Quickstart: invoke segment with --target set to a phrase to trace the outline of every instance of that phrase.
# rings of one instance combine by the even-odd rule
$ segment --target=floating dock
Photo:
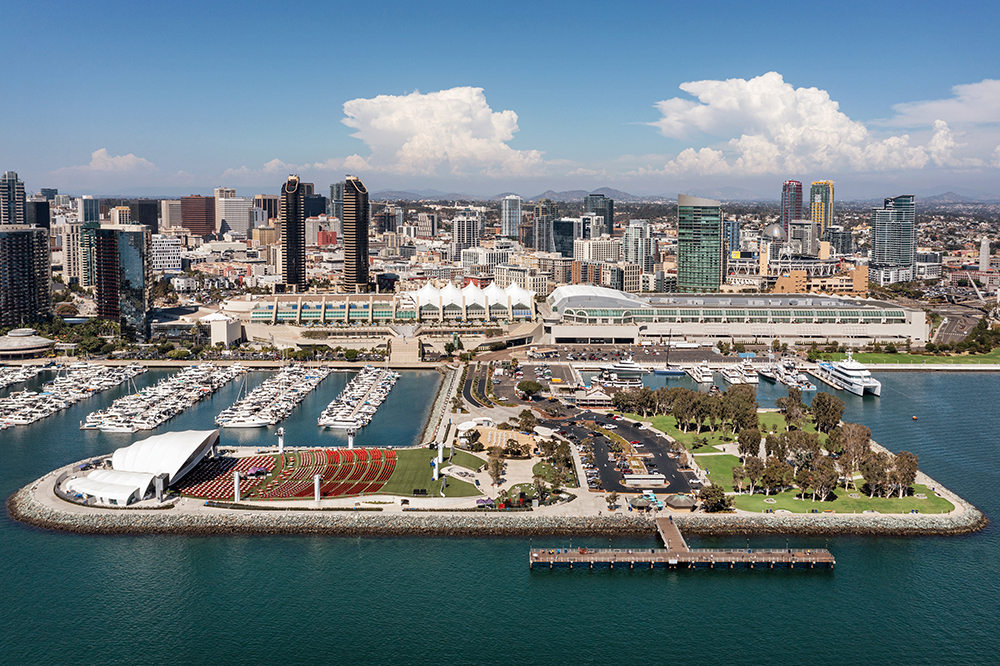
[[[537,566],[551,569],[556,567],[607,568],[623,567],[634,568],[732,568],[738,566],[748,568],[772,568],[776,565],[792,568],[834,568],[835,560],[831,553],[825,549],[699,549],[689,548],[676,524],[668,517],[656,519],[656,525],[666,547],[658,549],[625,549],[557,548],[553,549],[531,548],[529,555],[529,569]]]

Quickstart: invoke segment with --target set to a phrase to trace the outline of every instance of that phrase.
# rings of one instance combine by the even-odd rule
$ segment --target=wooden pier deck
[[[655,549],[531,548],[529,555],[529,569],[537,566],[551,569],[557,567],[611,568],[628,566],[633,569],[637,566],[644,568],[733,568],[737,566],[752,568],[772,568],[776,565],[797,568],[834,567],[835,559],[827,549],[806,550],[794,548],[779,549],[692,549],[688,547],[679,529],[669,518],[658,518],[656,523],[666,548]]]

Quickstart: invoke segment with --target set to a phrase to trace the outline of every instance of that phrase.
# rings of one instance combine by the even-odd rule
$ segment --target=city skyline
[[[137,11],[118,2],[92,7],[50,3],[68,29],[53,41],[49,25],[33,20],[35,5],[11,9],[21,27],[0,49],[19,63],[6,82],[17,101],[0,111],[4,126],[19,128],[5,139],[1,168],[17,170],[31,191],[53,186],[73,193],[179,195],[232,186],[244,194],[272,191],[291,172],[323,188],[354,172],[380,190],[433,190],[489,196],[512,191],[529,198],[547,190],[612,188],[648,195],[725,190],[777,200],[783,180],[834,180],[840,200],[879,198],[890,192],[954,191],[975,196],[995,195],[1000,150],[1000,83],[989,37],[996,20],[984,3],[967,2],[948,12],[897,3],[847,5],[782,13],[782,35],[805,35],[817,20],[836,38],[828,50],[790,49],[786,40],[768,40],[779,5],[758,5],[752,14],[721,11],[717,3],[616,12],[604,24],[604,47],[571,57],[556,45],[579,32],[595,5],[538,7],[514,3],[500,7],[470,7],[444,1],[426,12],[390,3],[376,16],[359,18],[359,29],[339,33],[335,44],[300,39],[302,13],[319,22],[336,19],[336,9],[317,3],[283,17],[255,7],[235,12],[225,5],[202,8],[184,2]],[[237,110],[219,89],[220,73],[233,80],[276,77],[309,93],[296,110],[296,128],[279,133],[264,131],[284,121],[284,105],[265,96]],[[131,56],[82,46],[85,41],[110,29],[150,36]],[[61,92],[74,80],[92,80],[96,71],[113,83],[113,94],[94,95],[87,105],[65,104]],[[359,48],[368,28],[396,33],[399,47],[390,51]],[[697,32],[683,27],[710,24],[720,46],[710,59],[696,55]],[[456,60],[451,50],[422,47],[474,33],[480,46]],[[240,37],[267,17],[269,39],[251,50]],[[285,45],[292,39],[301,50],[294,72],[287,69]],[[615,80],[615,95],[593,96],[592,82]],[[883,27],[891,20],[896,38],[886,40]],[[520,20],[516,31],[493,29]],[[120,105],[122,94],[138,101],[136,105]],[[165,93],[175,102],[155,104]],[[972,15],[979,30],[967,30]]]

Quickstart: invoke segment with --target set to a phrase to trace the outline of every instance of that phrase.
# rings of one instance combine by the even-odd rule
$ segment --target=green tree
[[[759,454],[761,442],[761,432],[754,427],[753,429],[743,430],[739,432],[738,439],[738,449],[741,457],[754,456]]]
[[[733,498],[727,495],[722,487],[716,484],[711,484],[704,487],[699,491],[698,496],[707,512],[716,512],[728,510],[732,506]]]
[[[517,384],[517,389],[525,394],[529,398],[543,390],[543,386],[539,383],[532,380],[523,380]]]
[[[918,459],[916,455],[906,451],[902,451],[895,457],[894,466],[891,476],[891,481],[898,491],[899,496],[901,499],[915,480],[918,468]]]
[[[518,416],[518,423],[521,430],[526,431],[531,431],[538,423],[536,416],[530,409],[523,409]]]
[[[609,510],[613,510],[619,498],[618,493],[613,491],[604,496]]]
[[[812,471],[813,475],[814,497],[818,494],[821,501],[825,501],[836,486],[838,479],[838,472],[832,460],[827,456],[822,456],[815,463]]]
[[[352,362],[356,360],[359,355],[358,350],[354,349],[348,349],[344,352],[345,356],[345,359]]]
[[[765,463],[758,457],[754,456],[750,456],[744,463],[744,467],[746,471],[746,478],[750,485],[749,493],[753,494],[755,488],[760,481],[766,469]]]
[[[746,469],[742,466],[733,466],[732,471],[733,486],[738,492],[742,493],[744,483],[746,479]]]
[[[829,393],[823,392],[818,392],[812,401],[811,409],[818,431],[825,433],[829,433],[832,429],[838,425],[843,415],[845,406],[842,400]]]

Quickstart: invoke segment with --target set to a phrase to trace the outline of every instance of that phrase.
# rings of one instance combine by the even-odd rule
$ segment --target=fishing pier
[[[833,568],[836,560],[827,549],[811,549],[807,550],[795,548],[777,549],[690,549],[676,524],[668,517],[656,519],[656,524],[665,547],[658,549],[629,549],[557,548],[553,549],[531,548],[529,555],[529,568],[541,567],[552,569],[556,567],[606,568],[627,567],[631,569],[639,568],[734,568],[738,566],[748,568],[772,568],[776,565],[792,568]]]

